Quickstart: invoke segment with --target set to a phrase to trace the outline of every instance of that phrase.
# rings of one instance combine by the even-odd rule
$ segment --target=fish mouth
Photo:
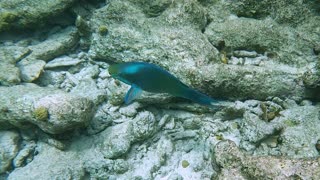
[[[127,80],[126,79],[122,77],[117,74],[114,75],[110,75],[113,76],[111,77],[118,80],[126,84],[131,85],[133,84]]]
[[[116,65],[111,65],[110,67],[109,65],[108,71],[111,76],[114,77],[114,75],[117,75],[117,70]]]

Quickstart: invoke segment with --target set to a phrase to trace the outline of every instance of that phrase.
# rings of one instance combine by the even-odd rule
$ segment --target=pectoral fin
[[[143,90],[138,87],[133,85],[132,85],[128,92],[127,93],[124,100],[125,102],[125,104],[129,104],[135,99],[141,95],[142,91]]]

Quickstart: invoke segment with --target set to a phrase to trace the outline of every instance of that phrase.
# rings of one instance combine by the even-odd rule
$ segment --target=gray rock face
[[[40,150],[41,148],[41,153],[37,156],[34,159],[29,165],[23,168],[17,168],[15,172],[11,173],[8,178],[9,180],[24,179],[28,180],[37,179],[43,179],[48,180],[53,178],[56,179],[80,179],[85,177],[85,173],[82,167],[82,164],[77,161],[76,154],[72,153],[65,154],[65,153],[57,149],[46,144],[38,144]],[[59,164],[59,166],[55,165]],[[50,162],[52,163],[45,163]],[[33,170],[38,169],[35,171]],[[50,159],[47,158],[50,157]]]
[[[19,134],[15,132],[11,131],[0,131],[0,174],[4,173],[9,170],[10,170],[12,163],[12,161],[17,154],[19,150]]]
[[[267,62],[270,61],[278,63],[281,63],[296,67],[302,67],[306,66],[311,62],[316,62],[316,57],[313,53],[314,44],[303,38],[297,38],[301,32],[289,27],[279,25],[272,20],[271,19],[261,20],[234,17],[226,20],[223,22],[213,22],[207,27],[205,33],[212,44],[217,48],[222,42],[226,49],[239,50],[245,49],[254,50],[262,54],[266,54],[270,57]]]
[[[279,103],[282,105],[277,108],[271,105],[273,103],[267,102],[269,103],[263,103],[257,104],[258,109],[252,109],[246,112],[240,125],[242,130],[242,141],[240,144],[241,147],[249,151],[254,150],[254,154],[260,154],[264,155],[269,154],[277,155],[281,154],[285,154],[289,156],[298,158],[303,157],[318,157],[318,152],[315,146],[315,144],[320,136],[316,130],[318,128],[319,116],[319,108],[314,106],[306,105],[302,106],[294,105],[291,107],[285,107],[284,103]],[[264,119],[264,117],[269,117],[269,119]],[[311,126],[315,129],[309,127]]]
[[[43,70],[46,63],[42,60],[30,59],[24,59],[18,63],[18,66],[20,66],[21,78],[24,82],[31,82],[35,80],[39,77]]]
[[[0,179],[141,179],[264,179],[319,179],[320,127],[319,100],[320,76],[320,28],[319,7],[316,1],[286,0],[279,1],[227,0],[204,1],[190,0],[159,0],[83,1],[73,4],[74,0],[56,0],[51,2],[7,0],[0,2],[0,32],[9,29],[22,30],[26,27],[37,30],[32,34],[17,35],[15,31],[0,33]],[[129,86],[111,77],[107,69],[113,62],[143,61],[156,64],[169,71],[185,83],[213,97],[237,101],[220,101],[213,107],[202,106],[165,94],[144,93],[131,104],[124,105],[123,100]],[[62,24],[56,20],[66,20],[65,24],[59,27],[41,26],[47,23]]]
[[[196,13],[196,16],[202,16],[204,9],[193,1],[191,1],[184,5],[176,2],[165,11],[158,16],[153,18],[147,18],[144,9],[136,3],[126,1],[118,2],[113,1],[107,6],[96,11],[91,21],[92,28],[97,30],[104,25],[108,24],[108,34],[102,35],[97,32],[93,33],[93,40],[90,47],[90,54],[95,58],[111,60],[134,61],[147,61],[156,63],[169,70],[188,83],[192,77],[192,73],[197,71],[198,67],[204,66],[214,61],[218,61],[219,55],[217,49],[211,45],[207,39],[201,31],[203,18],[194,18],[190,13]],[[116,14],[111,12],[117,12]],[[141,28],[143,26],[146,28]]]
[[[1,71],[0,75],[0,79],[1,85],[6,85],[6,86],[15,84],[19,84],[21,80],[20,77],[20,73],[19,69],[12,64],[2,63],[0,65],[1,69],[0,70]]]
[[[61,58],[56,58],[53,60],[48,62],[45,66],[46,69],[61,67],[64,67],[73,66],[78,64],[82,61],[78,59],[74,59],[69,57],[59,57]]]
[[[195,74],[195,78],[193,81],[196,87],[200,87],[207,88],[211,92],[215,92],[218,96],[216,97],[222,97],[226,96],[230,98],[240,99],[247,98],[261,99],[265,99],[270,96],[285,97],[289,95],[291,98],[299,100],[300,99],[307,96],[305,87],[298,85],[299,77],[293,72],[286,72],[281,69],[271,69],[263,67],[257,67],[253,68],[249,66],[228,65],[218,64],[201,68],[201,72]],[[202,84],[203,80],[204,81],[210,82],[210,85]]]
[[[287,24],[292,26],[300,23],[308,17],[313,16],[312,11],[316,9],[315,2],[309,1],[311,2],[304,3],[300,1],[296,0],[291,1],[289,0],[278,1],[274,0],[269,1],[267,0],[263,0],[259,2],[252,0],[237,0],[232,3],[220,3],[229,9],[230,11],[238,16],[244,17],[255,18],[264,18],[269,16],[276,20],[277,23],[282,24]]]
[[[318,128],[316,124],[319,120],[319,110],[307,103],[302,107],[290,101],[281,101],[275,98],[273,101],[261,102],[254,100],[248,101],[243,103],[239,102],[214,114],[206,113],[192,113],[181,110],[171,110],[165,109],[140,112],[133,118],[122,113],[119,108],[109,105],[104,106],[105,115],[100,113],[101,118],[113,118],[116,124],[90,136],[83,135],[72,141],[70,147],[62,151],[58,151],[53,147],[38,142],[39,155],[24,167],[15,170],[9,175],[9,179],[17,179],[23,176],[27,178],[40,177],[44,179],[49,179],[53,176],[58,178],[71,177],[83,177],[86,173],[86,177],[108,179],[106,178],[127,179],[131,177],[147,179],[153,178],[158,179],[166,177],[177,177],[193,179],[205,179],[236,176],[241,178],[243,174],[253,175],[256,170],[261,175],[266,173],[270,177],[284,177],[291,176],[295,172],[301,172],[300,177],[317,177],[319,167],[314,161],[290,160],[283,157],[278,159],[275,155],[287,153],[288,157],[316,157],[315,144],[318,136],[316,132]],[[221,146],[222,142],[218,144],[222,139],[232,140],[248,151],[259,155],[273,154],[264,158],[255,157],[239,151],[233,143]],[[282,162],[291,170],[285,171],[274,165],[270,171],[267,161],[276,164]],[[45,161],[47,165],[42,168],[54,168],[53,172],[61,174],[52,175],[45,170],[39,171]],[[311,168],[301,168],[297,171],[292,170],[309,163],[313,164]],[[68,171],[61,170],[68,163]],[[243,172],[241,167],[247,167],[248,171]],[[143,108],[140,106],[131,106],[127,108]],[[267,166],[256,166],[261,162]],[[54,160],[47,163],[47,157]],[[308,132],[314,126],[314,131]],[[279,129],[283,132],[278,135]],[[304,146],[304,151],[299,151]],[[165,113],[164,117],[161,111]],[[223,168],[219,170],[218,166]]]
[[[49,88],[43,88],[30,84],[24,84],[11,87],[0,87],[1,94],[6,94],[5,96],[1,96],[0,99],[1,104],[0,108],[2,112],[0,115],[0,123],[9,123],[20,128],[26,128],[28,125],[33,124],[39,127],[46,132],[56,134],[54,133],[59,133],[76,128],[77,127],[85,126],[93,115],[93,105],[92,101],[80,96],[65,93],[62,91],[56,90]]]
[[[0,55],[0,85],[8,86],[18,84],[22,81],[25,82],[32,82],[37,79],[43,71],[47,61],[51,60],[56,57],[64,54],[74,47],[78,41],[78,36],[77,31],[74,27],[70,27],[59,31],[47,37],[46,41],[39,42],[31,46],[25,47],[21,47],[21,45],[1,46]]]
[[[311,178],[316,178],[320,176],[319,167],[318,163],[319,159],[313,160],[306,160],[286,159],[272,156],[258,157],[251,157],[240,151],[232,141],[226,141],[218,144],[215,149],[217,159],[217,163],[222,167],[222,171],[218,178],[221,179],[247,179],[247,177],[259,178],[263,178],[267,177],[273,179],[289,179],[298,177],[307,179]]]
[[[13,167],[18,168],[18,167],[22,167],[31,162],[33,159],[35,153],[36,143],[33,141],[30,142],[25,144],[22,145],[24,145],[20,150],[19,152],[15,157],[13,161]]]
[[[20,72],[18,67],[16,67],[16,63],[22,59],[27,55],[30,53],[30,49],[28,48],[16,46],[1,46],[0,53],[0,85],[6,85],[4,86],[12,85],[20,83],[21,79],[20,78]]]
[[[103,132],[104,135],[105,134],[104,138],[102,135],[102,139],[103,139],[101,143],[96,143],[101,145],[100,150],[101,148],[102,152],[106,158],[111,159],[117,158],[127,153],[130,148],[133,141],[132,130],[132,122],[128,122],[117,126],[115,126]]]
[[[79,39],[78,38],[77,29],[73,27],[70,27],[63,29],[49,36],[46,40],[34,45],[30,46],[31,51],[32,49],[32,55],[31,53],[30,58],[38,59],[46,61],[52,60],[52,59],[65,54],[74,47],[77,43]]]
[[[122,124],[115,126],[106,130],[101,137],[103,142],[97,144],[101,144],[101,148],[102,152],[106,158],[114,159],[127,153],[133,143],[143,140],[149,137],[154,133],[157,128],[157,124],[155,122],[155,118],[153,114],[149,112],[141,112],[131,121],[126,122]]]
[[[212,14],[207,15],[213,20],[208,26],[202,25],[208,23],[206,12],[211,11],[210,7],[220,6],[222,2],[202,4],[192,1],[182,4],[176,0],[169,6],[164,3],[158,6],[148,5],[158,9],[157,13],[150,18],[150,13],[145,9],[147,5],[143,6],[136,3],[124,1],[120,2],[111,1],[109,5],[96,11],[91,21],[93,28],[97,30],[103,26],[108,25],[108,34],[102,34],[98,32],[93,33],[93,40],[90,47],[90,52],[93,57],[99,59],[129,61],[150,61],[160,65],[176,75],[186,83],[203,90],[215,97],[220,97],[242,99],[252,98],[259,99],[265,99],[270,96],[286,97],[288,93],[296,99],[302,99],[313,95],[306,93],[306,87],[301,86],[302,82],[301,72],[309,68],[314,68],[317,58],[312,51],[320,37],[311,36],[300,30],[278,24],[272,19],[259,20],[246,18],[232,17],[225,17],[220,21]],[[236,57],[238,50],[254,51],[258,52],[255,58],[249,56]],[[239,65],[231,65],[231,61],[234,57],[246,60]],[[265,55],[263,61],[258,59]],[[261,67],[252,68],[252,65]],[[116,15],[110,12],[118,12]],[[208,5],[208,10],[204,4]],[[312,28],[308,31],[313,32]]]
[[[34,28],[43,26],[47,20],[56,16],[65,11],[75,0],[58,0],[47,2],[39,0],[40,1],[33,1],[10,0],[8,1],[0,1],[0,32],[9,29],[13,27],[21,29],[21,28],[32,27]]]

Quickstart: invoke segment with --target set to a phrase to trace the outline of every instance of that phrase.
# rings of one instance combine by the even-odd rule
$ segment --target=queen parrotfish
[[[129,63],[112,64],[108,69],[109,73],[112,77],[117,79],[131,86],[124,99],[126,105],[130,103],[141,94],[142,90],[149,92],[156,93],[167,93],[177,97],[185,98],[197,103],[204,105],[212,105],[217,102],[217,101],[200,92],[189,87],[183,83],[174,76],[167,71],[156,65],[144,62],[127,62]]]

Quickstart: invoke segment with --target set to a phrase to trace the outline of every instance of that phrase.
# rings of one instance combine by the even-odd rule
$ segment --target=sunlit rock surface
[[[0,179],[18,180],[23,179],[165,179],[319,179],[320,125],[320,56],[320,29],[319,6],[316,1],[266,1],[241,0],[229,1],[164,0],[160,1],[132,0],[90,1],[56,0],[48,2],[36,0],[21,1],[17,0],[0,1]],[[186,84],[212,97],[224,100],[211,108],[165,94],[156,94],[145,92],[131,104],[124,105],[123,98],[130,87],[110,76],[107,69],[112,63],[142,61],[156,64],[169,71]]]

